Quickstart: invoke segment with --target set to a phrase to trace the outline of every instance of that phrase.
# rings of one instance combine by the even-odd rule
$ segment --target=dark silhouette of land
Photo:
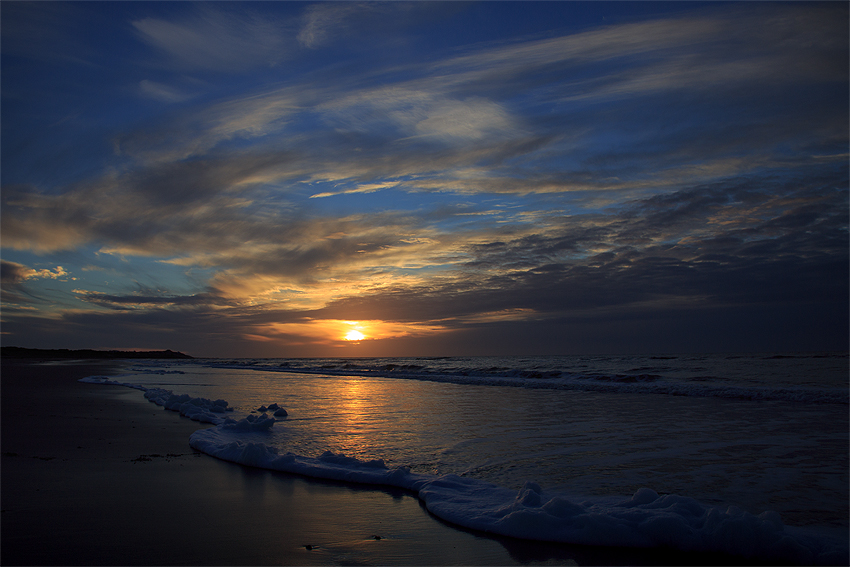
[[[107,351],[88,349],[75,350],[63,349],[37,349],[17,347],[0,347],[0,357],[12,359],[80,359],[105,360],[116,359],[192,359],[192,356],[179,352],[169,350],[159,351],[127,351],[111,350]]]

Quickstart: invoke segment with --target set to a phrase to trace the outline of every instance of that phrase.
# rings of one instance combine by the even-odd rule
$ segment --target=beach
[[[224,462],[189,448],[188,438],[203,425],[149,403],[139,391],[119,386],[79,383],[81,377],[120,373],[121,362],[43,362],[2,360],[2,565],[201,565],[299,565],[330,564],[421,565],[610,564],[730,564],[729,556],[552,544],[492,536],[450,525],[430,514],[413,494],[404,490],[329,482]]]
[[[500,543],[446,526],[428,515],[413,496],[397,491],[360,489],[232,465],[191,450],[187,438],[200,425],[149,403],[136,391],[124,388],[77,383],[82,376],[114,374],[120,367],[113,363],[37,363],[2,361],[2,564],[7,565],[45,564],[68,565],[168,565],[177,564],[242,565],[359,563],[366,556],[372,563],[467,564],[511,564],[518,563]]]

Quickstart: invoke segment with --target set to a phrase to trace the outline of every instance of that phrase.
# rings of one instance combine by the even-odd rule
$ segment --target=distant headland
[[[17,347],[0,347],[0,358],[13,358],[20,359],[24,358],[47,359],[192,359],[192,356],[179,352],[169,350],[159,351],[136,351],[102,350],[84,349],[80,350],[58,349],[36,349]]]

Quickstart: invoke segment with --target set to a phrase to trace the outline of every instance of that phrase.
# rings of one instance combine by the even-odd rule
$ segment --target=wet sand
[[[405,492],[358,488],[237,466],[193,451],[188,444],[189,434],[203,426],[147,402],[137,389],[77,383],[82,376],[115,374],[121,367],[110,363],[34,363],[2,361],[2,565],[29,564],[84,565],[238,565],[371,563],[381,564],[517,564],[506,548],[495,540],[458,530],[433,519],[414,496]]]
[[[147,402],[139,391],[123,387],[78,383],[80,377],[120,373],[120,362],[57,362],[2,360],[2,390],[2,525],[0,541],[0,562],[4,565],[311,565],[342,564],[415,565],[618,564],[717,564],[725,558],[539,543],[494,537],[454,527],[431,516],[414,495],[404,491],[346,485],[239,466],[193,451],[188,444],[189,434],[204,426]]]

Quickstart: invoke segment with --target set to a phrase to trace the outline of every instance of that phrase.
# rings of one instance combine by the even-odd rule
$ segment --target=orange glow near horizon
[[[297,337],[302,340],[296,344],[301,346],[330,347],[352,346],[367,342],[372,343],[400,337],[425,336],[446,332],[445,328],[439,325],[426,325],[414,323],[402,323],[377,320],[364,320],[358,321],[334,319],[317,319],[294,323],[270,323],[256,326],[251,333],[243,335],[247,339],[260,342],[271,342],[278,341],[282,335],[289,345],[294,345]]]

